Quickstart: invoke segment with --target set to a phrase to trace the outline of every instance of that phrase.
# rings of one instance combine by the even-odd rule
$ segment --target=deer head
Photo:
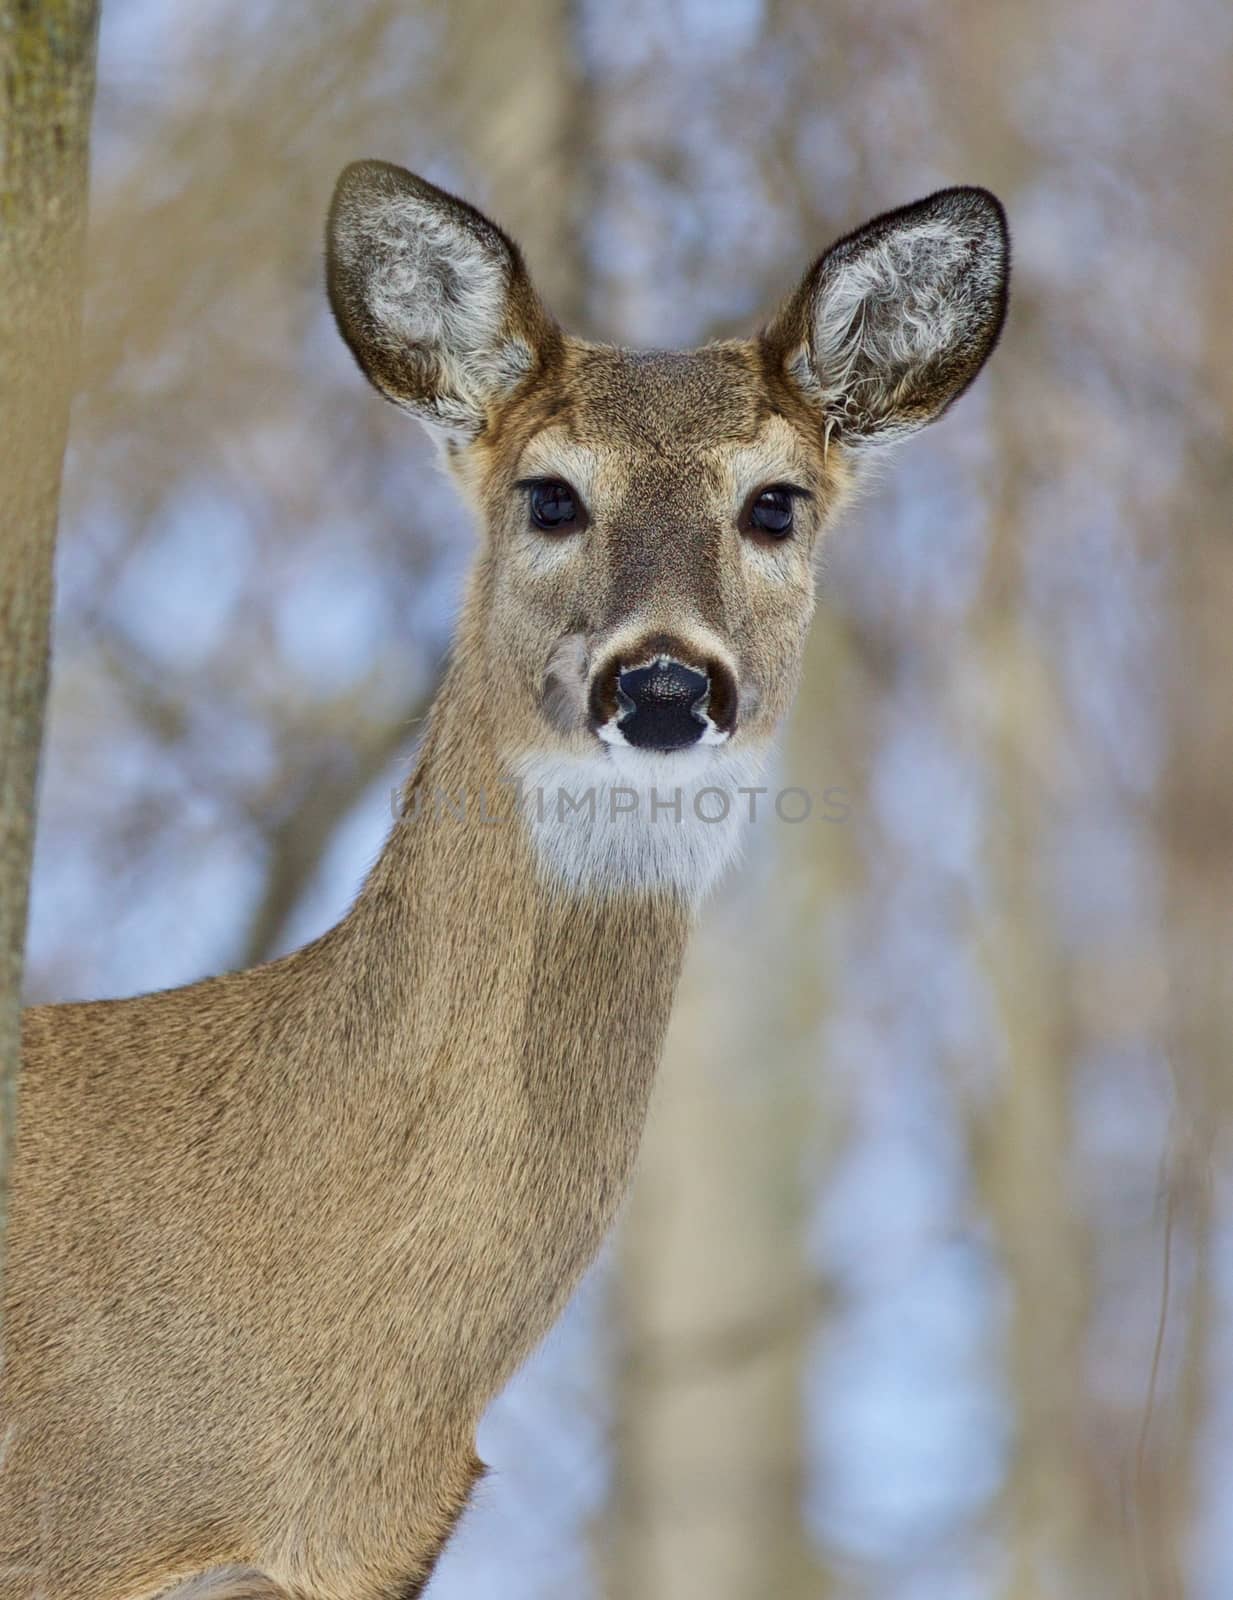
[[[515,243],[474,208],[395,166],[364,161],[341,175],[328,223],[328,289],[340,328],[363,370],[384,396],[419,417],[440,439],[449,468],[481,518],[486,537],[459,642],[475,724],[490,729],[511,769],[542,784],[547,773],[608,784],[749,782],[793,696],[814,595],[814,558],[822,533],[854,483],[865,455],[937,418],[975,377],[999,336],[1007,299],[1008,239],[1001,205],[983,189],[953,188],[877,219],[831,246],[813,265],[790,300],[758,335],[679,354],[598,347],[562,333],[538,298]],[[678,833],[658,860],[636,855],[654,873],[700,882],[717,871],[724,836],[713,832],[704,863]],[[584,860],[560,849],[561,830],[544,835],[565,877],[623,879],[639,872],[611,842]]]

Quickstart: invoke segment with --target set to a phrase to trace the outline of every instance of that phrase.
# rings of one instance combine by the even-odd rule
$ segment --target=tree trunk
[[[20,995],[36,781],[46,687],[54,539],[80,314],[82,253],[97,29],[96,0],[0,0],[0,434],[5,450],[0,475],[0,612],[3,626],[0,635],[0,1272],[2,1268],[7,1174],[14,1130],[20,1030]]]
[[[805,1363],[820,1306],[804,1258],[803,1140],[811,1129],[799,1096],[762,1078],[767,1066],[734,1004],[718,1015],[707,960],[722,959],[727,926],[701,938],[677,1003],[657,1102],[621,1237],[621,1272],[614,1307],[622,1338],[617,1358],[616,1489],[600,1560],[611,1600],[730,1600],[763,1592],[785,1599],[823,1592],[803,1523],[807,1463],[804,1436]]]
[[[802,829],[779,829],[783,851],[771,883],[759,891],[736,883],[731,900],[708,915],[686,965],[635,1185],[622,1224],[613,1306],[620,1337],[616,1366],[615,1494],[600,1554],[610,1600],[740,1600],[765,1593],[779,1600],[820,1600],[835,1587],[823,1553],[813,1544],[804,1516],[809,1483],[807,1367],[828,1310],[827,1286],[809,1261],[805,1234],[814,1199],[814,1173],[826,1168],[844,1133],[820,1069],[821,1029],[828,1002],[818,952],[820,915],[853,891],[857,860],[850,832],[817,821]],[[769,781],[802,786],[816,802],[856,753],[842,706],[852,683],[849,641],[832,617],[816,618],[783,776]],[[745,934],[759,928],[758,949],[752,955]]]
[[[447,66],[451,128],[467,157],[479,199],[524,248],[532,277],[551,310],[572,333],[586,332],[582,220],[591,160],[591,115],[576,40],[578,24],[576,0],[523,0],[518,6],[494,7],[489,0],[450,0],[445,9],[451,50]]]

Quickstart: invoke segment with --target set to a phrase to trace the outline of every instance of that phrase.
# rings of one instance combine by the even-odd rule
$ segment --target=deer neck
[[[415,1254],[414,1282],[433,1272],[460,1318],[475,1300],[500,1307],[500,1327],[486,1324],[475,1371],[494,1384],[550,1320],[602,1240],[630,1177],[690,925],[690,908],[675,891],[580,893],[549,874],[515,805],[508,765],[463,652],[448,674],[388,843],[350,914],[318,952],[332,976],[322,996],[340,1060],[319,1066],[323,1118],[346,1133],[330,1139],[341,1188],[381,1217],[391,1248]],[[421,1238],[425,1213],[433,1217],[433,1240]]]

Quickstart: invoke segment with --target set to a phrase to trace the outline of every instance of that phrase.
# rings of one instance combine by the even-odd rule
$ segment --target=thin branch
[[[436,690],[435,681],[430,690],[418,697],[398,716],[374,732],[355,752],[355,759],[341,772],[315,783],[305,803],[293,809],[269,834],[270,866],[264,894],[256,907],[244,939],[241,966],[252,966],[270,958],[276,952],[278,937],[306,889],[335,830],[370,785],[384,772],[399,750],[411,744],[414,726],[425,716]]]

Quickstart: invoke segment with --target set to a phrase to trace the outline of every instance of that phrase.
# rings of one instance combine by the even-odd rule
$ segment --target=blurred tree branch
[[[7,1173],[14,1131],[20,1031],[20,999],[36,782],[47,680],[53,556],[62,466],[78,344],[90,121],[95,73],[97,6],[93,0],[3,0],[0,4],[0,437],[6,449],[0,481],[0,538],[4,542],[0,586],[0,1188],[0,1253],[3,1248]]]
[[[303,894],[338,826],[372,783],[412,739],[412,726],[424,717],[435,693],[435,681],[428,693],[414,702],[402,715],[367,735],[355,746],[344,771],[323,775],[315,774],[309,791],[267,835],[269,855],[265,888],[249,924],[238,966],[247,967],[268,959],[276,952],[276,939]]]

